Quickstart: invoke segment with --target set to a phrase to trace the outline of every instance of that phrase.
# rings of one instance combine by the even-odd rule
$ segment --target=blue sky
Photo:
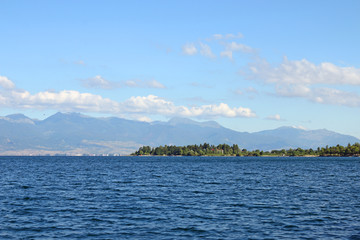
[[[93,116],[115,116],[146,121],[167,120],[173,117],[186,117],[201,121],[214,120],[231,129],[252,132],[284,126],[295,126],[308,129],[323,128],[360,137],[360,46],[360,1],[239,1],[35,1],[2,0],[0,4],[0,115],[23,113],[30,117],[43,119],[57,112],[80,112]]]

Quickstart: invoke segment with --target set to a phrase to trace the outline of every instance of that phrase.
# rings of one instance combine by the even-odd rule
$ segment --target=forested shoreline
[[[245,149],[241,149],[236,143],[231,146],[227,144],[211,145],[207,143],[198,145],[176,146],[173,145],[167,146],[168,145],[156,147],[145,146],[141,147],[135,152],[130,155],[139,156],[149,155],[160,156],[360,156],[360,143],[350,144],[346,146],[337,145],[335,146],[318,147],[317,149],[303,149],[299,148],[293,149],[286,149],[266,151],[260,150],[255,150],[249,151]]]

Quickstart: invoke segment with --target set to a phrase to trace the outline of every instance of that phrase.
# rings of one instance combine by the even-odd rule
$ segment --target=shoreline
[[[254,156],[240,156],[218,155],[204,155],[198,156],[176,155],[119,155],[115,156],[97,155],[0,155],[0,157],[80,157],[92,157],[90,158],[97,157],[109,158],[126,157],[186,157],[205,157],[203,158],[210,157],[216,157],[237,158],[244,158],[248,157],[253,158],[265,158],[263,157],[272,158],[313,158],[320,157],[318,158],[336,157],[343,158],[360,157],[360,156],[326,156],[314,155],[308,156],[310,155],[302,156],[276,156],[272,155]]]

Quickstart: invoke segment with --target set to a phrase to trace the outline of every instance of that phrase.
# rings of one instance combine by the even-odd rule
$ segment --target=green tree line
[[[140,147],[137,151],[131,154],[137,156],[146,155],[169,156],[360,156],[360,143],[350,144],[349,143],[346,147],[338,145],[330,147],[328,146],[320,148],[314,149],[302,149],[300,148],[284,150],[286,149],[269,151],[255,150],[249,151],[245,149],[241,149],[236,143],[231,146],[227,144],[211,145],[207,143],[197,145],[177,146],[173,146],[175,145],[167,146],[168,145],[156,147],[144,146]]]

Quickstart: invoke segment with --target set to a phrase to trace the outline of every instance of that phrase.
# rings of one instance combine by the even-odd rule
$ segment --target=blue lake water
[[[199,239],[360,239],[360,158],[261,158],[241,157],[237,158],[215,157],[0,157],[0,239]]]

